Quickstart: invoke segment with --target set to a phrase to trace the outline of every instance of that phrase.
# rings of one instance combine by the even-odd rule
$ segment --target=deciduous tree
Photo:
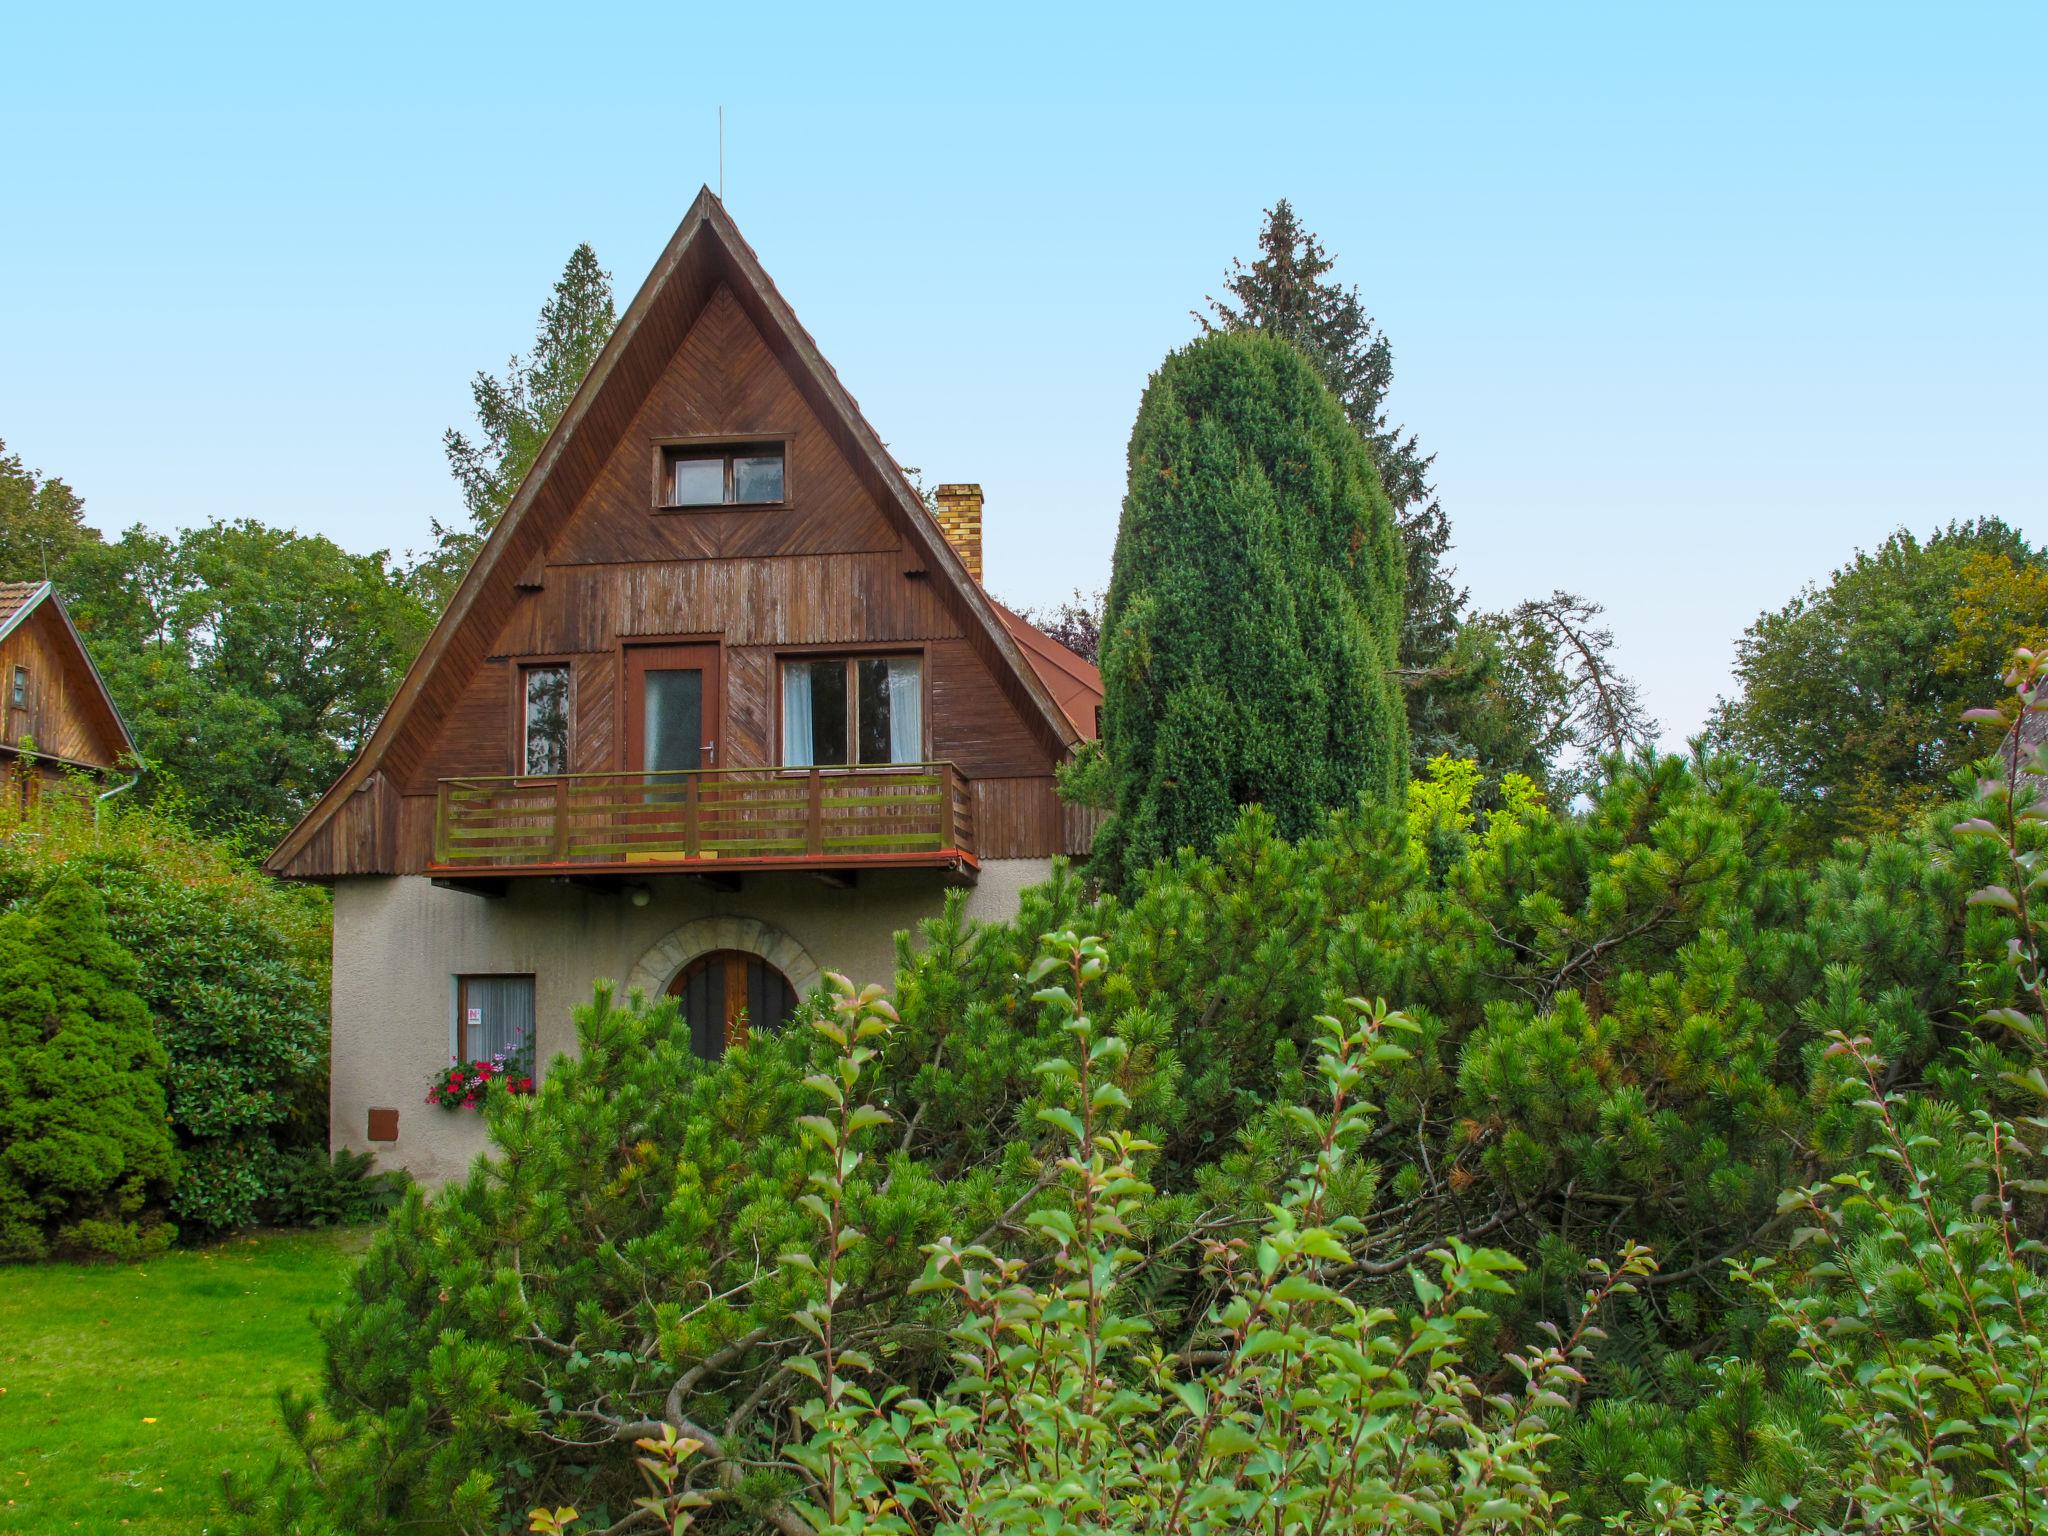
[[[2048,569],[2041,552],[2010,526],[1989,518],[1949,524],[1924,541],[1901,529],[1872,552],[1859,551],[1823,584],[1807,587],[1782,609],[1761,615],[1738,642],[1735,671],[1741,692],[1720,702],[1710,728],[1752,761],[1794,808],[1807,843],[1894,829],[1944,794],[1949,777],[1982,749],[1960,717],[1990,689],[2013,646],[2040,634],[2045,618],[2039,602]]]
[[[55,575],[78,547],[99,540],[99,533],[83,522],[84,502],[64,480],[25,467],[19,453],[7,453],[4,440],[0,440],[0,581],[42,581]]]
[[[371,731],[426,634],[428,614],[384,552],[355,556],[326,539],[242,521],[212,524],[169,538],[136,527],[112,543],[86,547],[67,565],[61,581],[70,610],[151,768],[142,793],[179,796],[193,821],[213,832],[240,831],[254,850],[276,839],[338,775]]]

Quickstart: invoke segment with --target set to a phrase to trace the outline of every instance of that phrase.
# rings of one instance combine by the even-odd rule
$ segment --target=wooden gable
[[[0,752],[12,760],[31,741],[38,760],[54,765],[108,772],[134,754],[133,742],[78,635],[50,584],[0,584],[0,709],[5,712]],[[21,703],[15,703],[17,675],[20,683]]]
[[[407,677],[361,757],[271,857],[274,872],[308,878],[424,869],[439,781],[513,772],[520,661],[546,657],[572,668],[571,771],[598,772],[622,767],[622,646],[635,638],[715,637],[722,648],[725,688],[721,763],[758,766],[776,762],[776,654],[795,647],[908,646],[926,656],[929,751],[987,784],[994,857],[1057,851],[1069,841],[1051,791],[1051,771],[1080,736],[1024,655],[1009,627],[963,565],[710,194],[703,192],[633,303]],[[771,507],[656,510],[657,469],[663,441],[775,437],[786,443],[787,502]]]

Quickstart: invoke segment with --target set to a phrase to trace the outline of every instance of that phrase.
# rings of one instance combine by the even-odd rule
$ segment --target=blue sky
[[[1322,235],[1395,345],[1394,411],[1433,450],[1463,578],[1486,607],[1564,585],[1599,599],[1674,744],[1712,707],[1743,625],[1893,528],[1993,513],[2048,538],[2044,401],[2048,9],[2036,5],[1386,6],[363,6],[13,7],[0,22],[9,85],[0,98],[0,435],[31,464],[70,479],[103,529],[246,516],[328,534],[351,548],[416,548],[457,505],[439,436],[466,419],[468,377],[529,343],[536,309],[574,242],[588,238],[629,297],[702,181],[717,181],[716,108],[725,106],[728,207],[885,439],[931,480],[979,479],[988,491],[990,586],[1026,604],[1106,581],[1130,423],[1146,379],[1281,195]]]

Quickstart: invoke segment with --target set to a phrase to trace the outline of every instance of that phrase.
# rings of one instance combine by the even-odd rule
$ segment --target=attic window
[[[780,443],[754,443],[727,448],[669,447],[663,453],[663,506],[674,508],[779,504],[786,500],[784,446]]]
[[[26,667],[18,665],[13,668],[12,687],[12,705],[17,708],[25,707],[27,702],[28,672]]]

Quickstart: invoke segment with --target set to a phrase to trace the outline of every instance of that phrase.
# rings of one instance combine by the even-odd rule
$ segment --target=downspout
[[[94,814],[95,827],[99,827],[101,808],[104,802],[135,787],[144,775],[145,769],[138,767],[131,778],[111,789],[95,795]]]

